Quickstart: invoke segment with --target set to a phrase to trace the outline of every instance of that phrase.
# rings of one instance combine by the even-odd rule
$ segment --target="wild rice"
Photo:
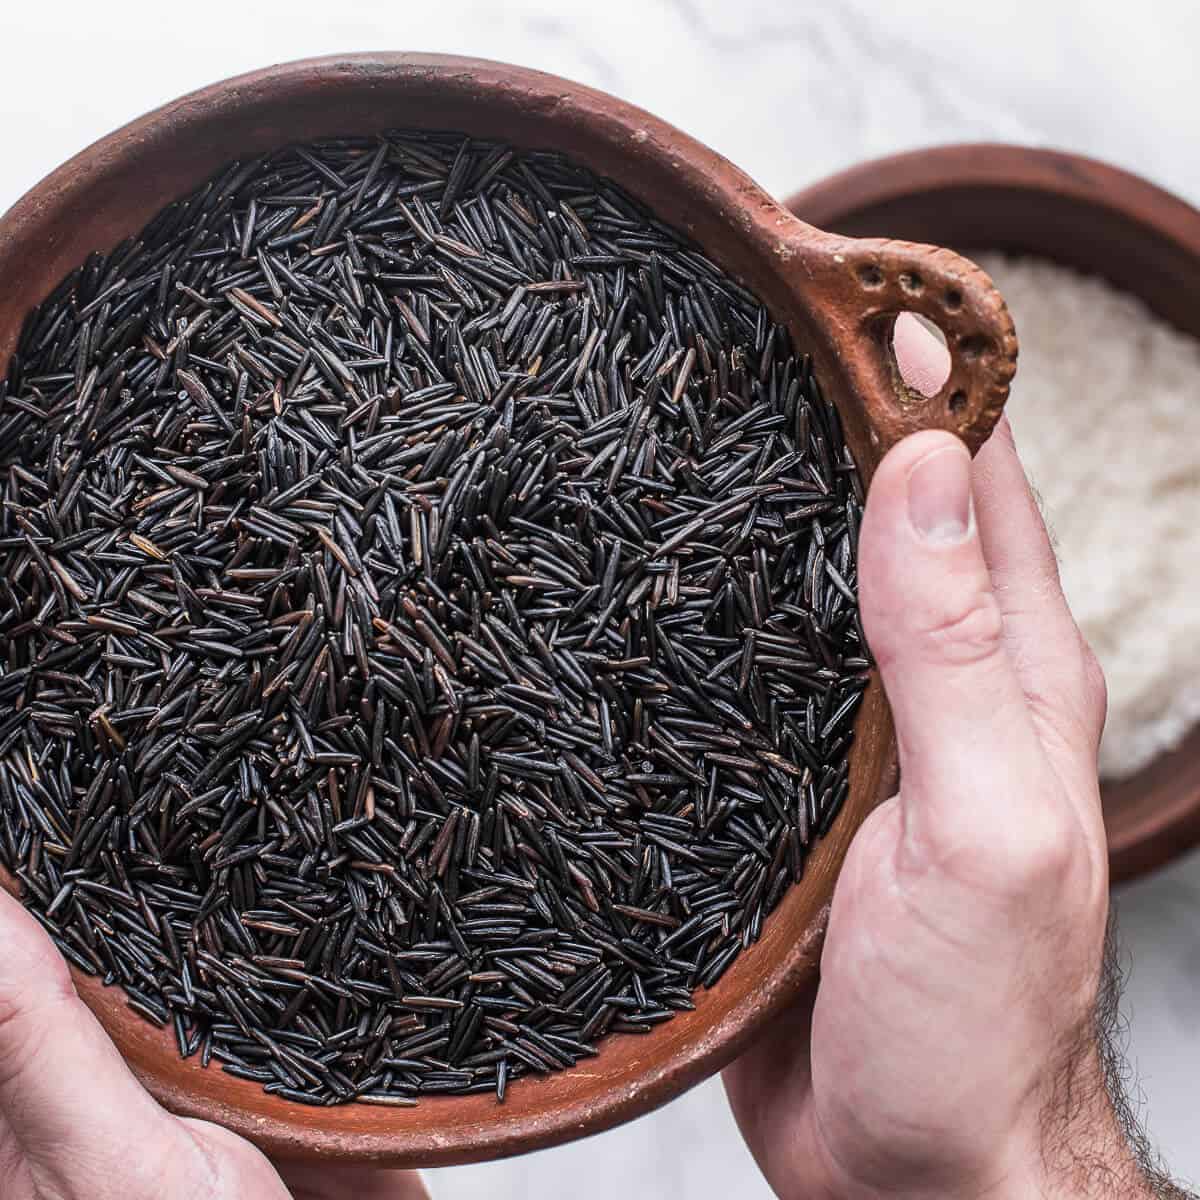
[[[789,334],[753,296],[622,190],[565,159],[444,134],[397,133],[293,148],[230,167],[108,254],[94,254],[30,315],[0,391],[0,858],[22,883],[25,901],[77,967],[123,986],[135,1011],[172,1029],[179,1048],[297,1103],[405,1104],[425,1092],[505,1091],[512,1078],[570,1067],[610,1031],[644,1034],[717,980],[759,930],[848,794],[847,747],[868,664],[854,599],[860,487],[834,410]]]

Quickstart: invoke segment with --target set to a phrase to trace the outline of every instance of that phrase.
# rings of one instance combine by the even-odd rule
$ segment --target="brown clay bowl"
[[[674,128],[607,95],[537,72],[482,61],[421,55],[365,54],[277,66],[212,86],[154,111],[90,147],[35,187],[0,222],[0,365],[8,361],[25,313],[93,249],[106,249],[142,227],[164,204],[196,186],[230,160],[296,141],[405,126],[456,130],[564,152],[617,181],[689,235],[758,294],[813,354],[819,378],[841,412],[852,451],[868,475],[888,445],[910,430],[935,426],[955,431],[974,449],[988,436],[1006,397],[1017,351],[1010,318],[986,274],[952,252],[891,241],[857,241],[820,232],[792,216],[731,164]],[[613,1036],[587,1066],[514,1085],[504,1106],[485,1096],[431,1098],[408,1110],[361,1106],[313,1109],[265,1095],[259,1086],[179,1059],[171,1037],[132,1014],[119,990],[77,975],[78,989],[149,1090],[175,1112],[217,1120],[276,1155],[423,1165],[448,1164],[522,1152],[600,1130],[653,1108],[723,1066],[812,979],[832,885],[852,834],[870,809],[895,786],[894,736],[883,692],[875,681],[864,698],[851,765],[851,790],[843,814],[810,860],[809,870],[767,923],[762,937],[695,1006],[647,1037]],[[953,371],[943,393],[928,399],[904,388],[889,349],[893,316],[906,308],[922,313],[944,328],[954,355]]]
[[[1143,179],[1106,164],[1069,153],[1005,145],[951,145],[908,153],[860,165],[823,181],[790,198],[789,209],[815,224],[853,236],[889,236],[923,241],[935,240],[966,250],[992,249],[1034,255],[1098,275],[1136,296],[1184,332],[1200,337],[1200,211]],[[1200,842],[1200,730],[1198,726],[1177,750],[1163,755],[1131,778],[1102,783],[1112,881],[1128,880],[1167,862]]]

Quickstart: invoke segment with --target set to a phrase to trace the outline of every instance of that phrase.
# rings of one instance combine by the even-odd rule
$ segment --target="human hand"
[[[0,889],[0,1196],[5,1200],[351,1200],[428,1200],[418,1175],[408,1172],[271,1164],[256,1148],[216,1124],[173,1117],[157,1104],[134,1078],[94,1017],[75,993],[66,964],[42,929],[18,902]]]
[[[895,716],[903,787],[858,830],[836,887],[815,996],[775,1027],[726,1073],[726,1087],[740,1127],[765,1176],[782,1198],[1151,1196],[1109,1097],[1096,1019],[1107,915],[1107,859],[1095,763],[1106,703],[1102,677],[1065,604],[1051,546],[1005,422],[972,463],[964,447],[948,433],[926,432],[907,438],[889,453],[874,476],[861,531],[859,566],[862,619]],[[908,378],[937,376],[938,347],[915,323],[899,323],[897,351]]]

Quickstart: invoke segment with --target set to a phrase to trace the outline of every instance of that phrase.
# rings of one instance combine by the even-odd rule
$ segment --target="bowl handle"
[[[909,433],[928,428],[943,428],[959,435],[973,453],[984,443],[1001,414],[1016,367],[1017,343],[1011,315],[989,276],[973,262],[947,249],[887,239],[854,239],[825,234],[806,238],[802,253],[812,284],[816,285],[835,347],[866,408],[875,440],[882,452]],[[896,317],[906,310],[927,318],[943,331],[951,359],[950,375],[937,395],[927,397],[904,383],[892,348],[892,332]]]

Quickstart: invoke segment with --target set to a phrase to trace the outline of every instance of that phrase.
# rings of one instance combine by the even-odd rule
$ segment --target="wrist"
[[[1104,1088],[1068,1112],[1031,1119],[1029,1129],[1013,1134],[1010,1144],[983,1163],[953,1167],[940,1161],[911,1161],[892,1170],[873,1170],[867,1180],[856,1169],[860,1164],[840,1164],[826,1153],[819,1174],[823,1186],[802,1193],[806,1200],[818,1195],[823,1200],[1164,1200],[1164,1196],[1147,1177]],[[1076,1090],[1073,1100],[1083,1099]]]
[[[1033,1179],[1042,1190],[1026,1193],[1052,1200],[1073,1200],[1077,1197],[1094,1197],[1098,1200],[1149,1200],[1157,1193],[1148,1180],[1141,1159],[1131,1143],[1132,1123],[1123,1109],[1120,1113],[1113,1100],[1120,1100],[1120,1087],[1115,1087],[1113,1073],[1104,1066],[1103,1033],[1069,1063],[1043,1107],[1038,1127]]]
[[[997,1171],[992,1186],[978,1189],[978,1200],[1155,1200],[1161,1195],[1145,1175],[1142,1162],[1131,1146],[1127,1130],[1114,1109],[1100,1073],[1098,1084],[1083,1088],[1068,1088],[1065,1099],[1070,1106],[1043,1113],[1033,1136],[1025,1141],[1026,1151],[1011,1156],[1006,1170]]]

